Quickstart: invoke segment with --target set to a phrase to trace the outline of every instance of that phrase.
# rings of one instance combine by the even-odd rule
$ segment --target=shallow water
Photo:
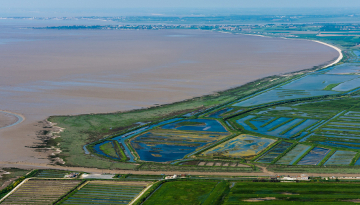
[[[284,156],[275,163],[277,164],[281,164],[292,165],[296,161],[307,151],[311,148],[311,146],[300,144],[298,144],[290,151]]]
[[[232,106],[246,107],[284,100],[316,96],[326,95],[338,93],[334,91],[327,91],[323,90],[327,86],[331,84],[339,83],[348,81],[356,78],[359,76],[351,75],[338,75],[316,74],[311,74],[291,82],[279,88],[274,89],[264,93],[243,101],[237,103]]]
[[[219,122],[215,120],[201,119],[192,119],[188,120],[184,120],[174,123],[169,124],[162,127],[162,129],[173,129],[180,130],[195,131],[199,131],[218,132],[227,132],[227,131]],[[192,125],[190,126],[187,125],[183,126],[178,124],[183,122],[194,122],[203,123],[206,125]]]
[[[315,165],[319,164],[324,157],[330,152],[330,149],[321,148],[317,147],[313,148],[308,154],[297,163],[299,165]]]
[[[220,110],[214,113],[213,113],[207,117],[214,118],[220,118],[222,114],[223,114],[232,110],[234,109],[232,108],[227,108]]]
[[[207,155],[215,153],[220,153],[225,156],[230,157],[238,158],[245,157],[254,156],[260,152],[274,142],[275,142],[275,140],[266,138],[253,136],[249,135],[241,135],[239,136],[234,138],[213,148],[210,149],[203,154]]]
[[[357,153],[356,152],[348,151],[342,151],[338,150],[323,164],[326,165],[349,165]]]
[[[270,163],[277,157],[292,145],[292,143],[290,143],[282,141],[282,142],[277,145],[276,146],[272,148],[268,151],[261,157],[257,160],[255,161],[262,163]]]
[[[263,127],[261,127],[262,125],[271,120],[275,117],[271,117],[267,119],[261,120],[257,120],[257,118],[250,120],[250,124],[251,122],[257,129],[258,130],[253,130],[250,126],[245,123],[245,121],[254,117],[256,117],[254,115],[250,115],[236,121],[239,124],[244,127],[244,129],[266,135],[274,136],[284,138],[289,138],[307,127],[308,127],[316,123],[319,120],[309,119],[305,120],[304,122],[292,129],[283,134],[281,134],[281,133],[289,128],[294,125],[302,121],[304,119],[295,119],[279,127],[274,130],[270,131],[268,130],[270,129],[291,119],[292,118],[281,117],[277,119],[269,124]]]

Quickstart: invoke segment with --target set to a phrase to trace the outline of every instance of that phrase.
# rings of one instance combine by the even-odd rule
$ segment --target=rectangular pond
[[[176,122],[172,123],[162,126],[162,129],[174,129],[179,130],[194,131],[198,131],[217,132],[227,132],[227,130],[223,127],[221,123],[220,124],[217,120],[201,119],[191,119],[187,120],[183,120]]]
[[[299,118],[291,120],[291,118],[283,117],[278,118],[274,121],[275,117],[267,117],[267,116],[255,118],[254,119],[255,115],[249,115],[236,121],[239,125],[243,126],[245,130],[251,131],[265,135],[267,135],[284,138],[289,138],[293,136],[308,127],[309,127],[318,122],[318,120],[310,119],[303,120]],[[256,131],[246,123],[247,120],[258,129]],[[272,130],[274,127],[278,127],[276,129]],[[270,122],[269,124],[265,125],[268,122]],[[269,120],[273,120],[271,123]]]
[[[316,147],[313,149],[304,157],[296,164],[298,165],[318,165],[321,161],[330,151],[330,149]]]
[[[291,143],[282,141],[280,143],[273,147],[264,154],[258,159],[255,161],[262,163],[270,163],[281,154],[286,150],[293,144]]]
[[[277,161],[275,164],[293,165],[299,158],[311,148],[311,146],[300,144],[298,144],[290,151]]]
[[[141,160],[145,161],[164,162],[172,161],[176,160],[181,159],[187,155],[195,151],[199,148],[209,143],[212,143],[227,135],[205,134],[200,134],[188,132],[174,131],[169,131],[167,132],[161,129],[157,129],[140,135],[131,140],[131,144],[139,156]]]
[[[324,165],[349,165],[357,153],[355,152],[350,151],[346,151],[338,150],[326,161]]]
[[[215,156],[221,156],[235,158],[251,158],[255,156],[270,145],[276,141],[276,140],[272,139],[243,134],[229,140],[206,151],[201,155],[210,156],[208,155]]]

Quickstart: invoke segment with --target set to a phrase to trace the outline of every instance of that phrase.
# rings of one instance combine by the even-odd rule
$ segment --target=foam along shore
[[[339,48],[335,46],[321,41],[313,40],[311,41],[322,44],[330,47],[334,49],[339,53],[339,57],[333,62],[323,67],[322,68],[322,69],[325,68],[329,67],[336,64],[336,63],[340,62],[343,57],[342,50]]]
[[[322,44],[334,49],[339,53],[339,57],[333,62],[329,64],[322,67],[321,69],[323,69],[331,66],[336,64],[336,63],[340,62],[343,57],[342,50],[339,48],[335,46],[321,41],[313,40],[308,40],[311,41],[315,42],[321,44]],[[275,38],[277,37],[268,36],[264,35],[252,34],[243,34],[241,35],[246,35],[262,37]],[[290,39],[292,38],[279,37],[278,38],[286,39]],[[298,39],[301,40],[307,40],[305,39]]]
[[[6,115],[10,116],[9,115],[17,119],[18,120],[12,120],[11,118],[8,120],[6,119],[0,119],[0,129],[2,129],[17,125],[18,124],[19,124],[25,120],[25,117],[23,115],[16,113],[8,111],[0,110],[0,115],[0,117],[4,117],[4,116],[1,116],[1,115],[5,115],[5,117],[6,118]]]

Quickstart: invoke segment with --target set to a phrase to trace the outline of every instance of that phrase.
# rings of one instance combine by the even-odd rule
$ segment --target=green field
[[[225,199],[223,205],[240,204],[311,204],[350,204],[348,203],[359,201],[360,197],[360,183],[306,183],[308,182],[300,183],[281,183],[261,182],[255,183],[237,182],[233,188],[232,187],[229,194]]]
[[[173,182],[167,182],[161,185],[161,187],[153,193],[153,194],[149,199],[145,201],[144,205],[161,204],[186,205],[209,204],[214,204],[223,193],[229,185],[225,182],[211,181],[175,181]]]

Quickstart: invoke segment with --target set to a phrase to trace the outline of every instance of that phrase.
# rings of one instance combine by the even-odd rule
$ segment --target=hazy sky
[[[114,8],[159,8],[170,7],[175,8],[179,7],[186,8],[202,8],[227,7],[234,8],[265,7],[269,8],[280,7],[323,7],[360,7],[360,0],[0,0],[0,8],[5,9],[16,9],[23,8],[21,9],[52,8],[57,8],[81,9]]]

